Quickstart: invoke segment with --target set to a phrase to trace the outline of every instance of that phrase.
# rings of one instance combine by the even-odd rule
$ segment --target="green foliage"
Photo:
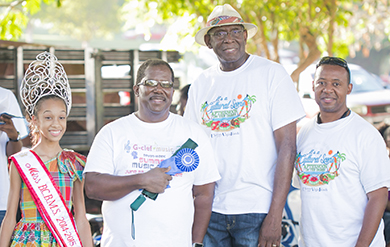
[[[0,29],[1,27],[0,35],[0,39],[7,40],[18,40],[21,35],[22,35],[22,31],[26,26],[30,17],[37,13],[41,8],[42,0],[22,0],[18,1],[12,0],[3,0],[0,6]],[[43,0],[44,3],[49,5],[55,3],[60,6],[62,0]]]
[[[42,10],[35,16],[44,22],[52,23],[54,28],[50,29],[63,35],[68,35],[80,41],[87,41],[97,37],[108,37],[120,29],[121,24],[120,19],[120,7],[123,2],[119,0],[112,0],[108,1],[104,0],[85,0],[81,1],[77,0],[67,0],[62,2],[62,7],[58,8],[50,5],[42,7]]]
[[[27,18],[23,13],[19,12],[13,12],[8,14],[3,18],[2,19],[0,23],[1,30],[0,35],[0,39],[7,40],[17,40],[17,37],[21,37],[22,31],[21,27],[26,25],[27,21]]]
[[[329,40],[327,29],[329,28],[330,22],[330,17],[332,10],[336,10],[335,22],[337,26],[348,26],[348,19],[352,12],[342,7],[344,2],[350,2],[347,0],[337,0],[335,7],[332,0],[297,0],[293,1],[283,0],[243,0],[239,1],[225,0],[201,0],[197,1],[181,0],[139,0],[139,7],[136,9],[142,14],[144,18],[153,18],[150,12],[156,12],[160,21],[167,20],[177,20],[184,16],[193,16],[189,22],[193,24],[183,32],[183,36],[191,35],[194,36],[196,32],[205,25],[208,16],[216,5],[228,3],[238,10],[245,21],[253,23],[260,27],[263,32],[259,31],[253,39],[248,41],[248,49],[254,51],[258,50],[260,40],[265,38],[267,43],[273,40],[298,41],[300,38],[300,27],[308,27],[314,36],[322,36],[324,40]],[[326,46],[320,49],[325,50]]]
[[[352,54],[360,50],[365,49],[367,52],[373,48],[379,50],[382,46],[384,40],[388,42],[390,31],[389,27],[390,23],[388,17],[390,13],[390,1],[384,1],[372,0],[360,1],[354,0],[345,6],[354,14],[350,16],[348,26],[343,27],[343,32],[353,33],[353,44],[349,47]],[[368,56],[368,53],[364,54]]]
[[[6,40],[18,40],[21,36],[24,29],[31,18],[39,18],[44,22],[53,23],[52,29],[62,34],[69,35],[81,41],[87,41],[95,37],[106,37],[119,30],[121,25],[120,14],[120,7],[124,2],[121,0],[113,0],[109,1],[103,0],[85,0],[81,1],[75,0],[23,0],[19,1],[11,0],[4,0],[0,7],[1,26],[0,38]]]
[[[257,53],[267,48],[266,44],[277,44],[279,40],[288,41],[302,41],[301,28],[308,28],[313,36],[317,38],[319,49],[324,52],[328,50],[327,44],[331,42],[333,54],[346,54],[348,50],[359,49],[363,47],[379,49],[384,40],[388,40],[390,36],[390,5],[390,1],[367,0],[363,1],[353,0],[221,0],[88,0],[3,0],[0,4],[0,38],[7,40],[17,40],[21,35],[28,22],[32,18],[39,18],[42,22],[53,23],[52,31],[71,36],[81,41],[87,41],[97,37],[108,37],[119,30],[123,22],[126,22],[125,29],[140,27],[144,32],[151,34],[150,29],[157,25],[161,26],[176,27],[167,31],[179,36],[182,41],[193,37],[200,28],[204,27],[208,16],[216,5],[228,3],[238,10],[245,21],[253,23],[260,28],[254,39],[248,40],[248,52]],[[181,23],[180,27],[174,24]]]
[[[24,8],[29,11],[30,14],[33,15],[37,13],[41,8],[41,0],[28,0],[30,1],[26,1],[24,5]]]

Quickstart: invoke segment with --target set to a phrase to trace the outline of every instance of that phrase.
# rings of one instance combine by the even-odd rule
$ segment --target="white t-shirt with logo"
[[[234,71],[227,72],[221,71],[218,65],[212,67],[204,71],[191,86],[184,116],[202,125],[211,140],[217,159],[218,169],[222,178],[216,184],[215,197],[213,205],[213,211],[225,214],[267,213],[271,202],[277,154],[274,136],[274,131],[305,116],[303,108],[293,83],[290,77],[281,65],[263,58],[251,55],[243,65]]]
[[[175,114],[170,113],[166,121],[155,123],[147,123],[140,120],[133,114],[119,119],[104,126],[96,136],[89,153],[84,173],[95,172],[119,176],[123,176],[146,172],[156,167],[161,161],[171,157],[174,152],[190,138],[199,145],[195,150],[199,158],[198,167],[193,171],[180,173],[174,176],[170,184],[170,188],[166,189],[164,193],[158,195],[156,200],[147,199],[134,214],[135,224],[135,241],[131,236],[131,223],[132,219],[130,205],[140,195],[141,191],[134,191],[121,199],[113,201],[104,201],[102,209],[104,224],[104,230],[102,238],[102,246],[165,246],[190,247],[192,242],[191,235],[194,214],[192,191],[193,185],[202,185],[216,181],[220,178],[216,165],[210,142],[208,138],[199,126]]]
[[[352,111],[350,116],[333,122],[319,124],[315,123],[318,118],[314,118],[299,131],[297,142],[297,159],[295,163],[296,173],[294,180],[294,186],[300,186],[302,203],[300,225],[301,229],[300,246],[333,247],[351,247],[355,245],[362,226],[364,214],[368,199],[366,194],[383,187],[390,187],[390,163],[383,138],[375,128]],[[385,246],[382,221],[375,237],[370,246]]]

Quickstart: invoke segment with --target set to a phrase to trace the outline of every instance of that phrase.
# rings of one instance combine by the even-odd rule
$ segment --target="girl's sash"
[[[73,217],[68,209],[56,183],[54,181],[51,175],[42,161],[36,153],[30,150],[21,152],[11,157],[21,177],[27,186],[30,192],[40,214],[53,235],[60,246],[69,247],[67,246],[81,247],[82,245],[74,223]]]

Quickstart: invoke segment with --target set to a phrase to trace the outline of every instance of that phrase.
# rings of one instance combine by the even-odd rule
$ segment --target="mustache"
[[[155,93],[148,98],[152,100],[153,99],[159,99],[166,100],[167,98],[164,94],[160,93]]]

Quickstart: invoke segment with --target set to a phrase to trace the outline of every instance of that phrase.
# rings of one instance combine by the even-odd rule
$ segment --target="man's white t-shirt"
[[[204,71],[190,87],[188,100],[184,117],[201,124],[211,140],[216,156],[218,168],[222,178],[216,184],[215,197],[213,205],[213,211],[225,214],[268,213],[272,195],[277,153],[274,136],[274,131],[305,116],[301,102],[293,83],[290,77],[281,65],[260,57],[251,55],[243,65],[234,71],[224,72],[216,65]]]
[[[181,173],[174,176],[165,192],[159,195],[155,201],[147,199],[134,214],[135,224],[135,241],[131,236],[131,223],[132,219],[130,205],[140,195],[141,191],[134,191],[121,199],[113,201],[104,201],[102,209],[104,224],[104,230],[102,238],[102,246],[149,246],[190,247],[192,242],[191,235],[194,213],[194,207],[192,193],[193,185],[202,185],[217,181],[220,177],[215,162],[210,142],[207,136],[199,126],[175,114],[170,113],[166,121],[155,123],[147,123],[140,120],[133,114],[119,119],[103,127],[94,140],[88,156],[84,173],[95,172],[119,176],[123,176],[146,172],[156,167],[161,161],[171,157],[176,150],[190,138],[199,145],[195,150],[199,157],[199,165],[194,171]]]
[[[356,243],[362,226],[364,214],[368,199],[366,194],[383,187],[390,187],[390,163],[383,138],[375,128],[352,111],[348,117],[329,123],[317,124],[316,117],[302,127],[298,135],[297,144],[297,159],[295,163],[297,174],[294,178],[294,186],[300,187],[302,204],[300,225],[301,229],[300,246],[333,247],[353,247]],[[370,246],[385,246],[382,221],[375,237]]]
[[[4,132],[0,130],[0,210],[6,210],[9,190],[10,186],[9,184],[8,165],[6,151],[6,146],[9,139],[8,135]],[[0,114],[4,113],[8,113],[15,116],[21,117],[23,116],[20,109],[18,102],[13,92],[7,89],[0,87]],[[24,119],[17,118],[13,118],[12,120],[17,131],[19,131],[21,137],[23,138],[27,136],[28,130],[26,125]]]

